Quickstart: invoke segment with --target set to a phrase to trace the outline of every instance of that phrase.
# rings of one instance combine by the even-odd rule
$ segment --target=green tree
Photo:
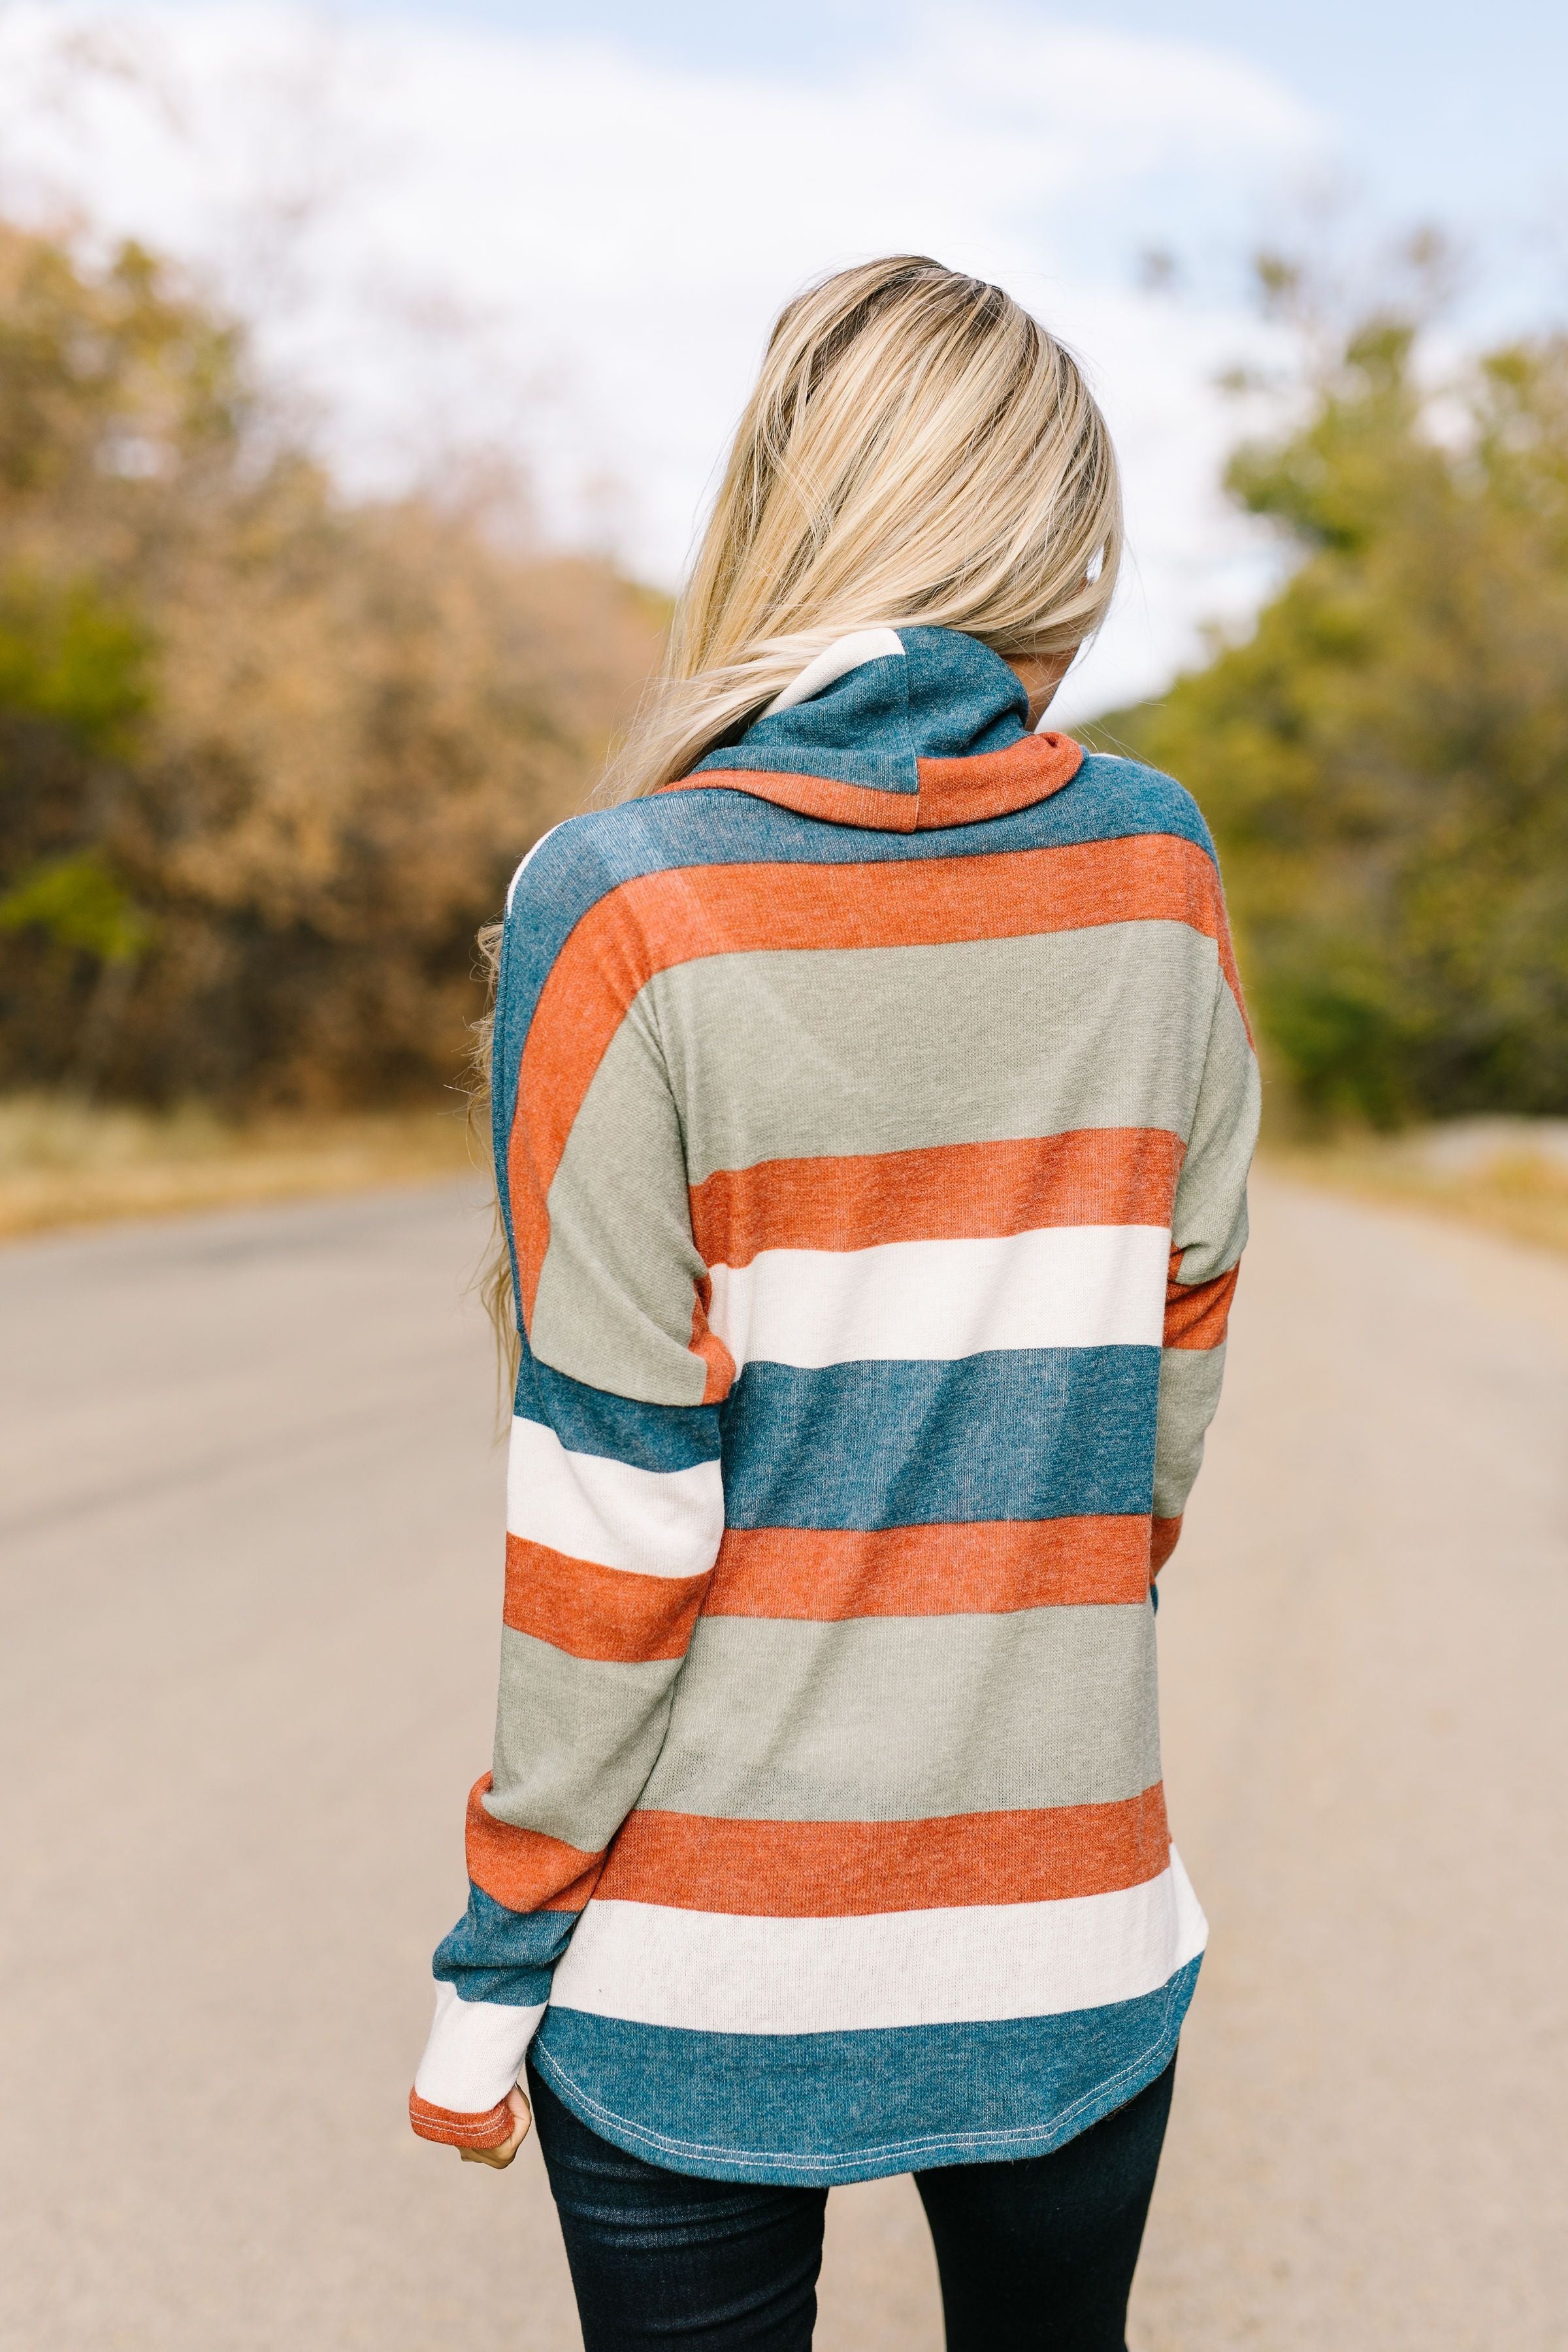
[[[1228,470],[1231,494],[1285,535],[1294,568],[1243,643],[1215,642],[1212,659],[1155,702],[1107,723],[1143,756],[1184,777],[1205,805],[1221,850],[1250,992],[1274,1064],[1310,1112],[1394,1124],[1415,1115],[1568,1111],[1568,341],[1552,337],[1492,352],[1436,402],[1417,373],[1415,326],[1386,314],[1361,324],[1317,372],[1304,420],[1279,439],[1241,448]]]

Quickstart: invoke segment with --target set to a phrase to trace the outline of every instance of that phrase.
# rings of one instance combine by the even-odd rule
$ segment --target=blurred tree
[[[229,1103],[364,1101],[426,1087],[456,1070],[477,1004],[471,936],[498,906],[509,870],[541,831],[579,804],[613,729],[626,714],[657,653],[660,611],[604,562],[543,554],[515,532],[515,481],[458,502],[347,503],[297,446],[252,379],[243,337],[134,246],[97,268],[50,240],[0,227],[0,1085],[75,1082],[157,1100],[199,1092]],[[504,503],[509,533],[487,527]]]
[[[1286,535],[1296,566],[1244,643],[1215,642],[1211,660],[1155,703],[1107,720],[1107,730],[1191,784],[1212,820],[1224,860],[1250,989],[1275,1066],[1310,1112],[1392,1124],[1414,1115],[1568,1111],[1568,341],[1551,338],[1496,352],[1436,399],[1417,378],[1414,319],[1386,314],[1367,319],[1317,363],[1295,428],[1237,452],[1228,473],[1232,495]],[[1287,271],[1273,292],[1294,299],[1298,280]]]

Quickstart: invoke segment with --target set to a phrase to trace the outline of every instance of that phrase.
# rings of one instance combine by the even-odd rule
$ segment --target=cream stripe
[[[543,2006],[521,2007],[460,2000],[449,1981],[437,1985],[435,2015],[414,2086],[417,2097],[458,2114],[483,2114],[498,2105],[518,2080],[529,2045],[544,2012]]]
[[[547,829],[525,854],[516,868],[508,887],[505,901],[505,911],[510,915],[515,895],[523,874],[533,858],[560,826],[556,825]]]
[[[714,1266],[709,1323],[741,1365],[751,1360],[811,1367],[871,1360],[955,1360],[985,1350],[1161,1344],[1170,1237],[1166,1229],[1142,1225],[1070,1226],[986,1239],[900,1242],[848,1252],[780,1250],[763,1252],[744,1267]]]
[[[812,698],[857,667],[878,658],[904,658],[905,650],[900,638],[890,628],[880,626],[849,634],[837,640],[811,660],[766,707],[762,716],[770,717]]]
[[[1206,1924],[1173,1847],[1169,1869],[1151,1883],[1123,1891],[1047,1903],[975,1906],[834,1919],[799,1919],[720,1915],[611,1900],[590,1901],[553,1979],[552,2004],[648,2025],[724,2032],[844,2032],[1064,2013],[1132,1999],[1156,1990],[1205,1947]]]
[[[672,1472],[650,1472],[609,1458],[569,1452],[551,1428],[521,1417],[513,1420],[508,1477],[508,1529],[510,1534],[596,1565],[656,1576],[684,1577],[704,1574],[713,1566],[723,1528],[723,1488],[717,1460]]]

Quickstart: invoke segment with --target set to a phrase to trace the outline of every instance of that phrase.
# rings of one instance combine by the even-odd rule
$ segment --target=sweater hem
[[[528,2059],[580,2122],[614,2145],[658,2167],[691,2177],[782,2186],[832,2187],[961,2164],[1024,2160],[1054,2152],[1131,2101],[1162,2074],[1173,2058],[1195,1980],[1196,1966],[1189,1963],[1170,1985],[1157,2036],[1104,2081],[1052,2116],[1013,2126],[914,2136],[842,2151],[725,2149],[653,2130],[598,2101],[536,2041]]]

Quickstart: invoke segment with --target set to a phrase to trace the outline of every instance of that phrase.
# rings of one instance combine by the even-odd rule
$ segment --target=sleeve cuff
[[[528,2048],[544,2013],[544,2005],[513,2006],[502,2003],[463,2001],[448,1980],[437,1983],[435,2012],[426,2046],[416,2074],[410,2109],[413,2128],[422,2137],[471,2147],[498,2147],[509,2137],[511,2126],[506,2099],[522,2071]]]
[[[453,2111],[430,2104],[412,2089],[409,2095],[409,2113],[412,2128],[422,2138],[463,2148],[486,2150],[500,2147],[510,2138],[517,2122],[511,2109],[504,2099],[489,2111],[476,2114]]]

